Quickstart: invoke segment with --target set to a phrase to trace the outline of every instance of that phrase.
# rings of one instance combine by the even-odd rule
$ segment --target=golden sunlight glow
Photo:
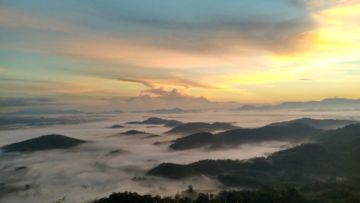
[[[80,39],[67,43],[63,42],[58,46],[62,47],[59,53],[89,60],[97,60],[120,64],[134,64],[141,67],[159,68],[190,69],[194,68],[211,67],[243,66],[252,63],[253,59],[237,53],[218,53],[216,54],[184,52],[170,49],[152,46],[134,41],[130,41],[96,37],[98,38],[86,39],[88,40]]]
[[[345,63],[353,60],[357,60],[360,56],[360,48],[359,44],[360,40],[360,3],[355,4],[348,4],[337,7],[331,8],[322,12],[313,14],[313,18],[317,23],[317,29],[310,33],[306,33],[308,41],[304,42],[308,44],[308,48],[299,53],[286,55],[275,55],[272,59],[274,68],[279,67],[286,67],[293,68],[295,74],[306,75],[310,76],[318,71],[324,71],[321,67],[328,68],[339,63]],[[327,78],[317,78],[321,80]]]
[[[203,96],[216,100],[236,100],[257,102],[298,99],[299,95],[314,99],[337,96],[358,97],[358,93],[352,88],[360,84],[360,72],[358,68],[360,59],[360,0],[351,1],[336,1],[328,4],[324,1],[317,1],[309,4],[303,18],[309,18],[309,22],[305,21],[306,26],[297,28],[288,27],[275,31],[265,26],[248,33],[234,29],[223,29],[200,32],[195,36],[205,38],[198,44],[192,45],[193,39],[187,41],[187,34],[169,37],[166,33],[155,37],[145,32],[141,38],[137,35],[131,36],[119,33],[115,35],[103,33],[85,33],[64,22],[44,18],[21,11],[0,9],[0,27],[15,28],[24,27],[49,32],[59,31],[63,34],[73,31],[72,35],[67,35],[56,40],[58,36],[50,37],[52,45],[43,49],[37,43],[32,51],[36,50],[42,54],[51,54],[71,59],[81,64],[80,74],[69,80],[61,81],[63,86],[39,87],[38,90],[67,95],[83,95],[106,96],[116,95],[127,96],[136,96],[147,89],[162,88],[168,91],[175,89],[183,91],[187,94],[194,96]],[[274,32],[274,36],[262,38],[254,35],[263,29],[267,32]],[[0,68],[0,73],[5,74],[22,75],[14,70]],[[37,68],[38,64],[34,62],[33,67]],[[300,93],[295,95],[294,88]],[[24,51],[24,45],[19,50]],[[26,73],[26,78],[32,73]]]

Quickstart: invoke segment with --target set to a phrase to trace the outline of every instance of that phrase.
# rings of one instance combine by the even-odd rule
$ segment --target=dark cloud
[[[122,27],[121,30],[111,30],[114,32],[130,32],[142,30],[142,32],[137,32],[134,36],[140,40],[144,40],[148,39],[152,45],[164,46],[169,48],[178,49],[186,51],[201,51],[206,52],[225,49],[227,44],[223,46],[219,45],[218,40],[223,44],[227,39],[232,43],[237,43],[242,44],[246,41],[266,49],[274,50],[283,49],[291,49],[295,47],[290,45],[293,41],[287,42],[283,39],[292,39],[292,37],[311,30],[315,25],[312,19],[311,12],[308,6],[308,2],[303,0],[273,0],[269,1],[253,0],[246,0],[240,1],[236,0],[222,1],[206,0],[191,1],[187,0],[165,1],[167,2],[157,0],[149,2],[135,1],[127,1],[104,3],[98,7],[95,13],[101,18],[105,19],[109,22],[120,25],[130,25],[126,28]],[[281,40],[284,43],[271,43]],[[288,43],[285,47],[284,42]]]
[[[283,22],[289,19],[293,19],[300,22],[305,21],[308,14],[306,1],[300,0],[271,0],[266,2],[259,0],[230,0],[225,2],[221,2],[214,0],[199,0],[195,1],[189,0],[181,0],[167,1],[155,0],[150,2],[146,2],[137,0],[131,1],[112,1],[105,3],[101,1],[101,5],[93,4],[98,6],[96,11],[100,15],[116,22],[127,21],[141,24],[149,26],[156,26],[174,28],[195,28],[199,29],[208,28],[216,28],[220,26],[227,27],[238,25],[238,26],[256,24],[259,22],[266,22],[270,23]],[[279,13],[277,9],[283,9]],[[303,17],[302,19],[296,17]],[[273,18],[267,18],[271,16]]]
[[[153,88],[153,85],[150,83],[144,80],[130,79],[122,78],[118,78],[118,80],[125,82],[127,82],[138,83],[150,88]]]
[[[155,75],[137,75],[137,78],[140,77],[143,79],[123,78],[118,78],[119,81],[136,83],[141,84],[147,87],[151,88],[155,88],[156,84],[164,85],[165,84],[172,84],[175,86],[182,86],[186,88],[196,87],[199,88],[204,88],[215,89],[216,87],[199,82],[188,79],[186,79],[182,77],[173,76],[169,75],[163,75],[164,73],[163,74]]]

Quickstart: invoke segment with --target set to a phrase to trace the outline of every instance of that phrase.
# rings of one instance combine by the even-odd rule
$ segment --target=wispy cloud
[[[20,98],[0,98],[0,106],[5,107],[11,107],[28,106],[32,106],[51,105],[58,104],[58,100],[54,98],[42,97],[36,97],[24,98],[18,97]]]
[[[219,3],[218,1],[210,0],[200,0],[196,1],[184,0],[177,0],[169,2],[165,2],[157,0],[150,2],[136,1],[122,1],[117,4],[109,3],[104,3],[97,11],[98,15],[108,21],[116,23],[121,23],[126,22],[131,25],[141,27],[146,27],[147,31],[151,34],[157,30],[161,32],[165,30],[178,37],[177,33],[184,37],[188,33],[194,36],[202,36],[204,40],[209,36],[222,36],[222,33],[228,33],[227,37],[232,38],[238,36],[260,42],[271,41],[275,38],[281,38],[294,32],[298,33],[307,29],[312,23],[311,15],[308,9],[307,1],[297,0],[273,0],[264,2],[260,0],[245,0],[241,1],[231,0]],[[279,8],[283,12],[277,12]],[[158,4],[163,6],[159,9]]]
[[[0,67],[0,73],[3,73],[7,71],[5,68]]]
[[[25,11],[9,8],[1,8],[0,11],[0,27],[21,28],[30,28],[44,30],[53,31],[68,32],[74,28],[74,27],[69,24],[49,18],[44,16],[40,16],[33,13],[29,13]]]
[[[118,80],[126,82],[137,83],[141,84],[147,87],[152,88],[154,87],[151,83],[144,80],[129,79],[123,78],[118,78]]]

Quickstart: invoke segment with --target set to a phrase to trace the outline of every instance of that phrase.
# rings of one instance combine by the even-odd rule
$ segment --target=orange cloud
[[[6,69],[1,67],[0,68],[0,73],[2,73],[6,72]]]
[[[261,51],[248,48],[246,52],[241,51],[240,46],[232,46],[231,51],[214,53],[204,52],[188,52],[183,50],[173,49],[165,47],[160,47],[144,42],[133,40],[116,39],[103,37],[97,37],[85,39],[83,38],[74,40],[61,42],[55,52],[58,54],[86,60],[94,60],[116,64],[130,64],[143,67],[160,68],[188,69],[199,68],[209,68],[242,67],[249,66],[249,64],[256,64],[259,57],[266,53],[265,51]],[[253,54],[254,52],[259,54]],[[222,43],[221,41],[217,43]]]
[[[50,19],[35,15],[36,14],[30,14],[23,11],[13,9],[5,8],[1,8],[0,11],[0,27],[26,28],[30,28],[44,30],[54,31],[67,32],[74,28],[70,25],[59,21]]]

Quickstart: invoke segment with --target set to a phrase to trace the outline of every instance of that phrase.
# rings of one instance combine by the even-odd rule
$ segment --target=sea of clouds
[[[159,164],[165,162],[181,163],[185,164],[205,159],[246,159],[258,156],[264,156],[284,148],[291,147],[291,143],[281,142],[272,142],[242,145],[237,148],[216,150],[211,151],[204,149],[200,149],[181,151],[174,151],[167,148],[170,142],[180,135],[163,135],[169,128],[160,126],[140,125],[125,125],[125,128],[109,129],[108,127],[114,124],[123,124],[129,121],[143,120],[152,115],[145,115],[141,113],[125,113],[112,116],[103,121],[89,122],[73,125],[58,125],[35,127],[21,127],[17,129],[5,130],[0,131],[0,146],[48,134],[60,134],[88,141],[72,149],[41,151],[31,153],[15,154],[0,153],[0,201],[12,203],[23,202],[52,202],[65,197],[66,202],[88,202],[97,198],[109,195],[113,192],[128,191],[133,191],[144,194],[174,195],[185,189],[191,184],[195,189],[203,191],[216,191],[224,188],[219,182],[207,177],[198,177],[179,180],[170,180],[158,177],[146,176],[146,171]],[[273,122],[308,116],[316,118],[333,118],[360,119],[349,114],[333,113],[327,114],[319,112],[308,114],[301,112],[268,112],[264,113],[238,112],[203,112],[169,115],[161,115],[161,117],[175,119],[186,122],[191,121],[220,122],[231,122],[242,127],[257,127]],[[160,136],[149,137],[145,135],[120,135],[119,133],[133,129],[143,131]],[[153,142],[164,142],[159,145],[154,145]],[[116,153],[109,153],[117,149]]]

